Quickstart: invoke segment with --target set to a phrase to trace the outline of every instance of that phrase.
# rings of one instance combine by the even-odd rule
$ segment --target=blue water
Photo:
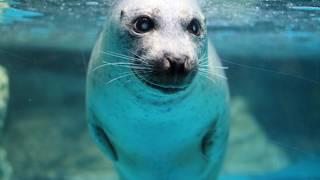
[[[244,143],[235,137],[230,152],[240,153],[235,157],[227,153],[226,164],[223,169],[221,179],[320,179],[320,35],[320,2],[316,0],[303,1],[291,0],[259,0],[227,1],[210,1],[207,10],[209,37],[213,42],[224,65],[230,68],[226,71],[230,87],[232,106],[237,107],[237,103],[244,103],[247,111],[237,110],[233,117],[240,120],[240,125],[251,118],[259,132],[243,141],[247,142],[256,137],[264,137],[249,144]],[[110,169],[102,177],[113,173],[110,166],[87,136],[83,99],[84,95],[85,72],[91,50],[105,20],[105,8],[109,4],[104,1],[12,1],[0,0],[0,65],[4,65],[9,73],[11,86],[8,118],[0,139],[0,147],[7,149],[7,158],[13,168],[11,179],[72,179],[76,175],[90,177]],[[252,130],[246,126],[239,130],[239,136]],[[277,150],[268,150],[271,146],[275,146]],[[243,111],[248,113],[243,117]]]

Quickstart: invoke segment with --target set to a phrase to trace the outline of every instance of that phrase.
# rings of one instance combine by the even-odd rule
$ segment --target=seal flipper
[[[216,120],[214,121],[210,124],[209,128],[206,133],[203,137],[201,143],[201,151],[203,155],[208,156],[210,151],[210,150],[214,144],[214,138],[216,129],[216,125],[217,121]]]
[[[202,138],[201,142],[200,147],[201,152],[206,159],[208,164],[208,165],[201,178],[199,179],[217,179],[221,165],[222,161],[223,153],[218,153],[218,151],[224,151],[224,146],[220,147],[221,143],[222,142],[218,140],[218,133],[217,124],[219,119],[219,115],[213,122],[211,122],[206,132]]]
[[[93,121],[89,120],[89,130],[94,139],[99,146],[103,151],[111,160],[116,161],[118,160],[118,155],[114,146],[106,133],[103,128],[91,122],[97,122],[95,115],[94,117],[93,115],[94,119]]]

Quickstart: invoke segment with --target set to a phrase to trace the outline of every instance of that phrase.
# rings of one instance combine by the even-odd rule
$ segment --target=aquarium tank
[[[227,150],[219,179],[223,180],[272,179],[320,179],[320,0],[207,0],[205,10],[207,20],[209,40],[213,43],[224,66],[231,94],[230,103],[231,124]],[[0,180],[114,180],[119,179],[111,163],[97,147],[88,133],[85,104],[85,89],[87,68],[91,52],[106,20],[106,8],[111,5],[109,1],[98,0],[94,1],[76,0],[0,0]]]

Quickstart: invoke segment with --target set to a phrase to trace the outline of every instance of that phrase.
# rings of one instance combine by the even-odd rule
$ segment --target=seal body
[[[174,2],[167,0],[159,1],[125,0],[120,2],[113,8],[93,51],[89,66],[87,78],[87,109],[89,128],[97,143],[107,156],[112,159],[115,167],[121,179],[136,180],[192,180],[199,179],[207,180],[215,179],[220,168],[226,146],[228,131],[228,88],[220,62],[213,48],[207,40],[205,21],[197,2],[189,0]],[[148,29],[151,31],[134,31],[135,21],[140,18],[137,26],[144,30]],[[145,16],[152,19],[152,24],[147,20]],[[202,25],[201,31],[197,31],[197,27]],[[186,58],[172,58],[173,56]],[[167,56],[168,52],[174,55]],[[181,59],[185,60],[178,65]],[[199,23],[194,20],[198,19]]]

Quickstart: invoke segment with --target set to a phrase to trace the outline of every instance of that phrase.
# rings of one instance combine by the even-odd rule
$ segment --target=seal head
[[[185,3],[165,2],[157,2],[156,7],[153,1],[143,2],[139,0],[134,0],[129,2],[121,3],[118,6],[120,16],[119,21],[120,25],[116,31],[120,33],[119,40],[130,40],[125,43],[127,48],[134,57],[132,69],[134,73],[141,81],[154,88],[166,92],[178,91],[186,88],[190,85],[196,74],[198,69],[199,60],[206,50],[206,46],[207,42],[206,38],[205,19],[201,12],[198,8],[190,7],[189,0],[187,7]]]

